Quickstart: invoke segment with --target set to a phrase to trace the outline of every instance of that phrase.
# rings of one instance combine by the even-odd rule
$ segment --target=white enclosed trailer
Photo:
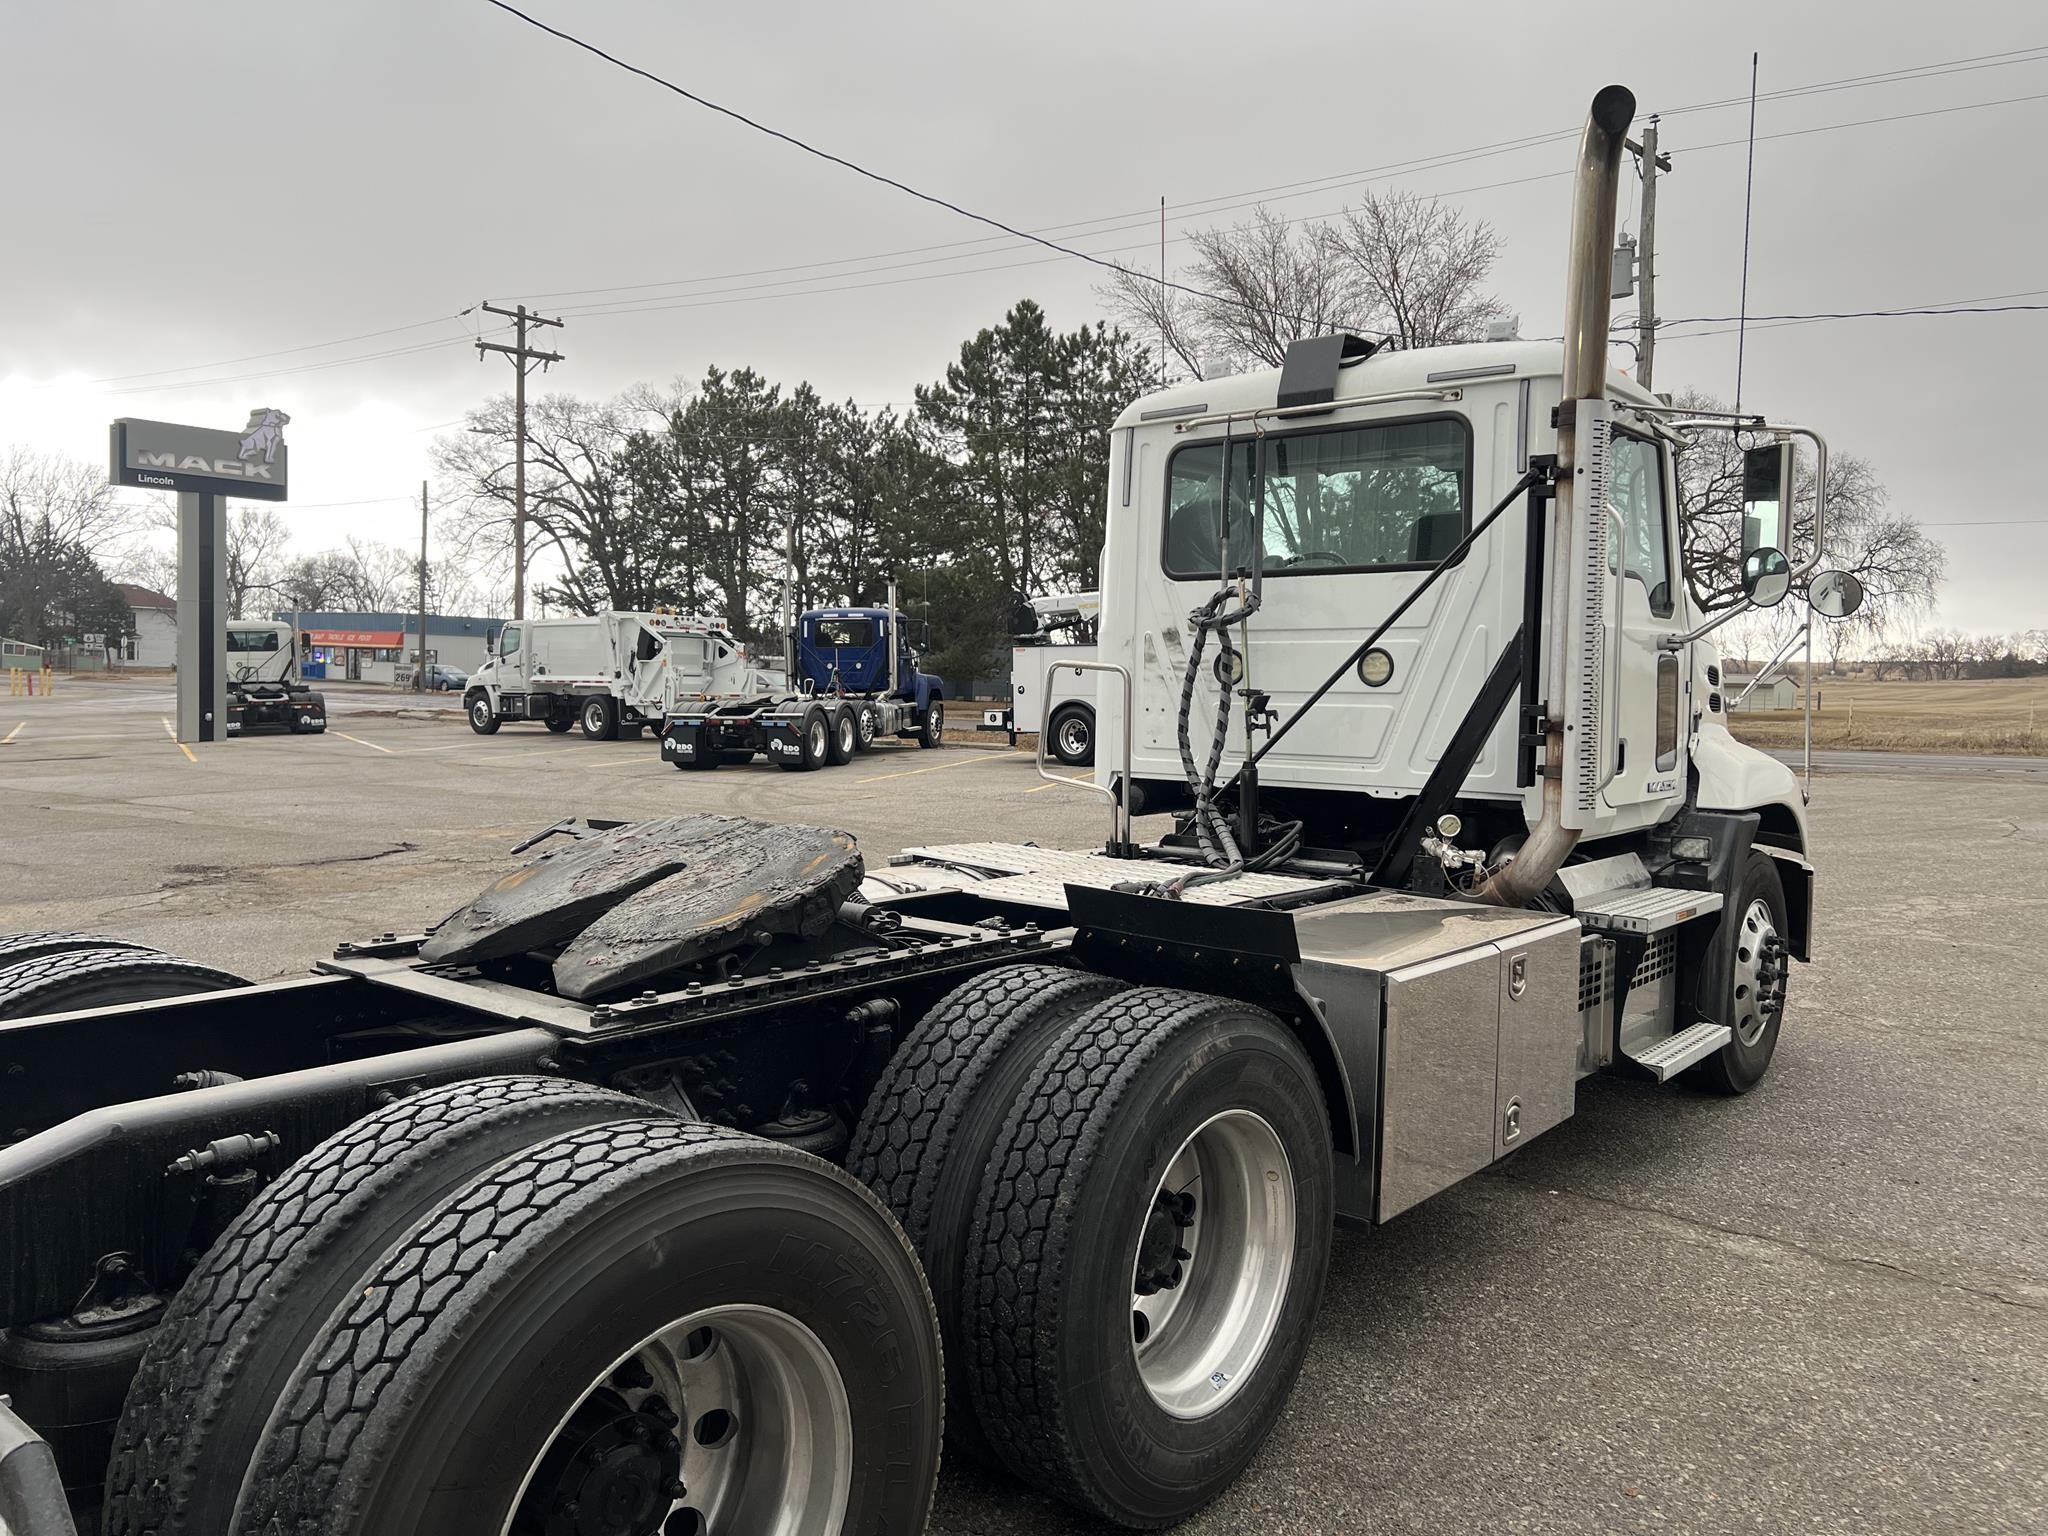
[[[712,621],[664,612],[607,611],[594,616],[515,621],[504,624],[484,665],[473,674],[465,698],[466,718],[478,734],[494,733],[504,721],[536,720],[558,734],[579,725],[587,738],[608,740],[658,726],[680,699],[778,690],[782,674],[755,662],[740,643]]]

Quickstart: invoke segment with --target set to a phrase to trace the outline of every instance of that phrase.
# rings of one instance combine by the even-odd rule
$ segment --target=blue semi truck
[[[707,770],[750,762],[758,752],[786,771],[807,771],[843,764],[881,738],[909,738],[925,749],[940,745],[944,720],[942,680],[919,670],[912,622],[898,610],[893,582],[886,606],[813,609],[798,616],[787,638],[791,692],[778,695],[695,700],[679,704],[665,719],[660,739],[661,757],[679,769]]]

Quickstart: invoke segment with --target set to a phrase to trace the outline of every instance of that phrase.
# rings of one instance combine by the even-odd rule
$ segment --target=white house
[[[177,646],[176,600],[152,589],[131,583],[116,583],[117,588],[130,608],[132,616],[129,632],[116,655],[121,663],[134,666],[170,668],[175,666]]]

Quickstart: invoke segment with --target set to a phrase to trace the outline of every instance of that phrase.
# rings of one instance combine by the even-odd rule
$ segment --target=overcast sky
[[[539,33],[479,0],[354,0],[330,4],[115,0],[86,5],[7,0],[0,35],[0,141],[8,145],[7,216],[0,240],[0,441],[104,461],[108,421],[122,414],[237,428],[257,404],[292,414],[293,522],[307,551],[359,534],[412,541],[430,441],[511,378],[508,362],[476,358],[469,305],[525,299],[567,320],[546,386],[591,395],[742,364],[860,402],[908,401],[971,333],[1029,295],[1066,328],[1099,316],[1094,274],[758,136]],[[1745,95],[1755,48],[1764,92],[1970,59],[1941,76],[1822,91],[1759,106],[1750,313],[1890,308],[2001,296],[2048,303],[2042,155],[2048,132],[2048,15],[2038,3],[1725,3],[1706,7],[1494,4],[941,3],[716,5],[667,0],[529,0],[535,14],[774,125],[991,215],[1151,265],[1163,195],[1172,235],[1244,214],[1256,190],[1317,179],[1325,185],[1263,199],[1290,217],[1336,210],[1381,168],[1576,128],[1594,88],[1618,80],[1656,111],[1676,171],[1659,186],[1659,308],[1668,319],[1735,314],[1739,293],[1746,105],[1676,111]],[[1980,630],[2048,623],[2040,370],[2048,313],[1753,327],[1748,337],[1744,403],[1820,427],[1837,450],[1861,454],[1951,553],[1941,621]],[[1558,328],[1572,145],[1564,139],[1371,180],[1452,199],[1504,238],[1495,286],[1535,336]],[[1734,335],[1660,342],[1656,387],[1734,392]]]

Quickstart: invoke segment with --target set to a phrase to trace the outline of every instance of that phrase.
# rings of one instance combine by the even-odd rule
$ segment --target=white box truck
[[[782,674],[753,660],[743,646],[713,621],[674,613],[609,611],[597,615],[507,622],[501,630],[484,665],[472,677],[464,702],[469,725],[479,734],[494,734],[505,721],[538,721],[557,734],[579,725],[587,738],[601,740],[636,737],[643,726],[658,726],[678,701],[714,695],[776,691],[783,687]]]

